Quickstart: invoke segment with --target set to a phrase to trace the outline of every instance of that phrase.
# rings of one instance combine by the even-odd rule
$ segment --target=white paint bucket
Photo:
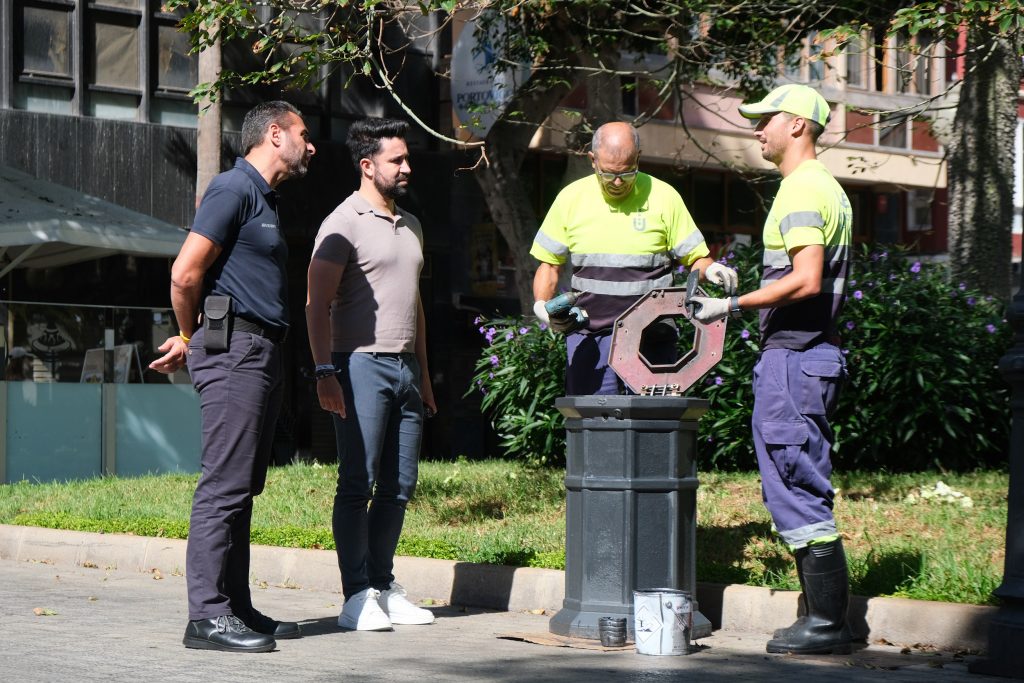
[[[663,589],[633,590],[634,612],[634,629],[636,653],[650,655],[683,655],[689,653],[689,645],[693,622],[691,601],[689,593],[677,589],[661,588]]]

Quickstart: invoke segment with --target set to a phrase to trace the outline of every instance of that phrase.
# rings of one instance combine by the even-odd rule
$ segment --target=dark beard
[[[399,179],[391,183],[386,183],[378,176],[374,176],[374,185],[378,192],[386,199],[395,200],[405,196],[408,191],[408,187],[399,184]]]

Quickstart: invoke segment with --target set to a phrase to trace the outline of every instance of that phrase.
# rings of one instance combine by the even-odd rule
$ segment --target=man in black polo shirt
[[[234,168],[215,177],[203,196],[192,228],[172,268],[171,301],[181,333],[158,348],[166,354],[149,366],[161,372],[171,373],[186,364],[201,400],[202,430],[202,472],[193,499],[186,562],[189,620],[183,642],[189,648],[265,653],[275,648],[275,639],[300,637],[298,624],[273,620],[253,608],[248,584],[250,528],[253,498],[263,491],[283,389],[283,343],[288,327],[286,276],[287,246],[279,228],[275,187],[285,179],[304,175],[314,150],[298,109],[278,100],[256,106],[245,117],[241,136],[245,157],[237,159]],[[227,329],[219,344],[216,338],[218,325]],[[200,325],[201,304],[205,302],[205,325]],[[226,318],[216,311],[218,299]]]

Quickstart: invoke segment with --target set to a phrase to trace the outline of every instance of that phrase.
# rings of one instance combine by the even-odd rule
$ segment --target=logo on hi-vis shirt
[[[276,223],[261,223],[261,227],[266,228],[270,228],[277,229],[278,227]]]
[[[633,216],[632,221],[632,225],[634,230],[640,232],[644,231],[646,228],[646,217],[642,214],[638,214]]]

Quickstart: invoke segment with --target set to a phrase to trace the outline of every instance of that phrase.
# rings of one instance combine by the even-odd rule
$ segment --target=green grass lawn
[[[836,516],[847,547],[854,593],[868,596],[886,595],[986,605],[1003,572],[1008,476],[1004,473],[980,472],[960,475],[845,473],[834,476],[837,493]],[[505,461],[461,462],[450,463],[422,462],[418,491],[409,508],[399,554],[476,562],[564,568],[564,496],[561,470],[533,469]],[[183,538],[187,535],[190,503],[195,475],[165,475],[129,479],[107,478],[65,483],[0,485],[0,523]],[[697,572],[698,580],[796,589],[798,585],[790,553],[771,533],[770,518],[763,507],[756,473],[701,473],[698,495]],[[256,501],[253,523],[253,543],[309,548],[333,548],[330,520],[335,480],[334,467],[303,464],[271,469],[266,490]],[[963,497],[922,498],[921,489],[932,489],[940,479],[973,502],[965,507]]]

